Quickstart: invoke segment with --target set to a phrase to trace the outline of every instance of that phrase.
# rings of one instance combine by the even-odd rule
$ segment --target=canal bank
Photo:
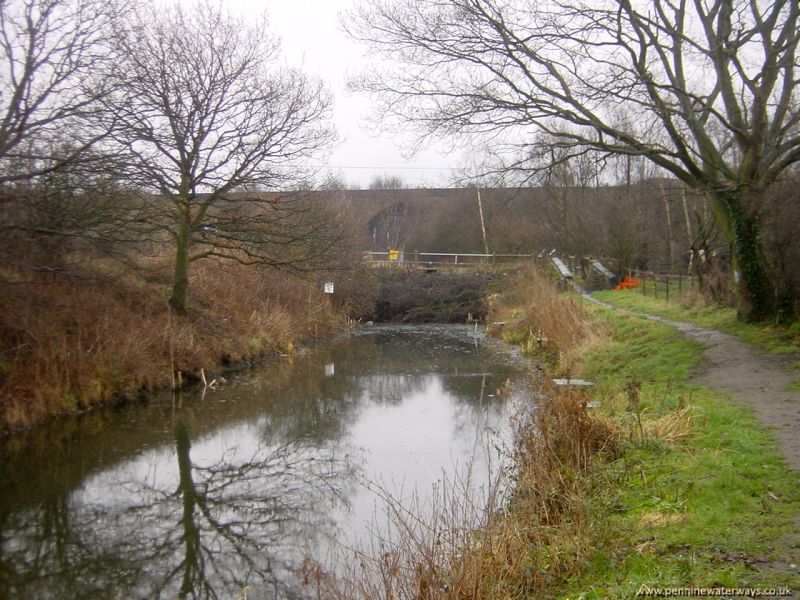
[[[797,593],[800,582],[796,557],[800,508],[798,477],[779,454],[775,440],[747,407],[731,403],[728,397],[691,379],[703,367],[702,347],[667,325],[583,304],[577,296],[556,297],[545,282],[527,275],[507,297],[496,297],[497,333],[545,356],[557,373],[556,358],[568,358],[567,375],[593,380],[591,388],[554,388],[539,400],[539,408],[517,433],[514,498],[486,518],[480,527],[456,535],[456,543],[448,547],[437,522],[427,522],[427,536],[419,535],[420,527],[408,527],[414,534],[385,560],[353,569],[349,581],[336,580],[331,586],[337,598],[401,597],[442,598],[631,598],[637,595],[690,589],[730,598],[739,592],[769,595]],[[591,334],[574,348],[558,348],[554,340],[575,338],[574,315],[583,319]],[[552,327],[558,316],[565,327],[560,333]]]
[[[485,486],[495,459],[489,437],[505,429],[511,404],[525,394],[527,363],[518,352],[468,326],[363,326],[319,343],[311,352],[284,357],[215,389],[187,389],[181,396],[155,395],[146,403],[132,403],[59,421],[5,440],[0,488],[2,539],[0,597],[73,598],[118,596],[128,598],[235,597],[248,586],[248,598],[314,598],[299,574],[306,556],[325,556],[335,542],[363,542],[373,525],[379,500],[363,482],[380,483],[393,494],[426,493],[441,478],[460,478],[459,469],[469,467],[476,491]]]
[[[100,406],[147,398],[151,393],[171,387],[183,387],[202,380],[203,374],[259,361],[266,356],[291,353],[299,342],[330,334],[343,325],[346,315],[347,286],[343,285],[335,301],[330,299],[315,282],[255,267],[200,265],[192,274],[192,303],[185,313],[171,311],[164,295],[163,282],[155,277],[153,268],[104,275],[111,283],[76,282],[47,282],[33,286],[21,286],[3,300],[4,311],[0,324],[0,432],[11,432],[39,425],[55,417],[84,412]]]

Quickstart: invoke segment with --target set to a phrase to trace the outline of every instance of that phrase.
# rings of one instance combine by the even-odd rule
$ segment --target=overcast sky
[[[361,47],[349,40],[339,26],[339,15],[354,4],[354,0],[226,0],[233,10],[249,13],[267,12],[274,31],[281,37],[284,57],[292,65],[302,64],[306,72],[320,77],[327,82],[334,95],[334,121],[341,143],[329,158],[330,171],[339,175],[352,187],[365,187],[374,176],[384,174],[401,176],[409,186],[447,187],[453,174],[452,168],[459,166],[459,157],[430,149],[420,153],[410,160],[403,157],[399,141],[392,135],[373,131],[373,127],[365,118],[370,106],[365,98],[350,94],[345,88],[346,74],[357,72],[364,64],[365,59]]]

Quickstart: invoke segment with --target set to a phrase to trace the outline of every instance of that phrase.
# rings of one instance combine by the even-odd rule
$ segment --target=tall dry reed
[[[598,340],[598,333],[589,325],[584,309],[577,298],[558,293],[553,282],[534,266],[528,266],[517,271],[505,281],[502,293],[490,297],[489,331],[513,343],[520,344],[525,351],[531,354],[538,354],[549,359],[550,365],[568,373],[572,370],[578,356]]]
[[[185,315],[172,314],[166,302],[169,260],[162,260],[160,264],[147,264],[144,269],[108,273],[112,268],[105,265],[102,278],[94,278],[92,283],[74,279],[26,276],[16,283],[4,282],[0,302],[0,429],[16,429],[38,423],[52,416],[78,411],[125,396],[132,396],[170,385],[177,372],[183,382],[200,377],[200,370],[211,371],[225,365],[253,360],[271,352],[290,352],[297,340],[327,333],[335,327],[339,317],[315,282],[252,267],[199,262],[191,275],[191,308]]]

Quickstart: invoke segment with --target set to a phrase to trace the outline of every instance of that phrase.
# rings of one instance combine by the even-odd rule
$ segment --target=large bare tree
[[[475,135],[517,143],[522,159],[513,166],[528,168],[528,154],[540,132],[570,152],[579,153],[589,149],[608,154],[643,156],[690,186],[706,193],[730,242],[741,317],[755,319],[769,315],[773,299],[760,240],[760,206],[764,190],[800,159],[800,105],[796,94],[800,4],[792,0],[366,0],[344,22],[350,34],[390,60],[353,82],[355,88],[375,95],[380,116],[387,123],[419,125],[422,135]],[[633,121],[619,115],[635,115]]]
[[[332,141],[332,131],[325,123],[331,98],[322,84],[293,69],[278,67],[278,42],[269,36],[264,19],[251,22],[226,12],[219,4],[200,2],[190,7],[149,5],[137,10],[118,28],[115,44],[121,58],[110,75],[111,94],[106,98],[107,118],[119,151],[118,160],[131,182],[152,194],[151,216],[160,221],[174,244],[175,254],[171,305],[179,311],[186,310],[190,263],[209,257],[298,269],[325,251],[329,238],[325,216],[301,194],[264,192],[283,189],[302,176],[302,162]]]
[[[106,37],[114,14],[114,2],[101,2],[97,0],[1,0],[0,5],[0,184],[24,181],[50,173],[87,155],[86,151],[104,134],[88,126],[88,120],[98,108],[97,100],[106,90],[93,76],[111,56]]]

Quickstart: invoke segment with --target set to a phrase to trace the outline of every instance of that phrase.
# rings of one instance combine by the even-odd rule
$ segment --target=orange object
[[[635,288],[640,285],[640,280],[635,278],[625,276],[622,280],[614,289],[616,291]]]

